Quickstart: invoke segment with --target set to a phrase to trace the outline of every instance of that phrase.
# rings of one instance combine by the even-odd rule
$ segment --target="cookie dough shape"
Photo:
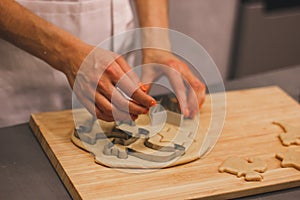
[[[288,149],[287,151],[282,153],[277,153],[275,157],[282,161],[281,164],[282,167],[292,167],[298,170],[300,170],[300,152],[296,151],[293,149]]]
[[[252,158],[248,160],[245,160],[241,158],[237,157],[230,157],[224,161],[219,168],[219,172],[225,172],[230,173],[236,175],[239,177],[244,176],[246,181],[260,181],[264,178],[263,177],[260,173],[266,172],[267,168],[266,162],[260,159],[256,158]]]
[[[77,146],[89,152],[94,156],[96,164],[97,163],[105,166],[117,168],[143,168],[141,169],[149,168],[153,169],[158,168],[169,167],[182,164],[193,161],[200,158],[202,156],[199,152],[206,152],[201,149],[206,133],[205,129],[195,126],[196,122],[189,119],[182,122],[180,127],[167,123],[164,126],[160,131],[156,132],[157,128],[153,127],[149,122],[149,115],[140,115],[136,122],[137,123],[120,123],[118,124],[110,123],[99,120],[94,121],[94,123],[86,122],[86,120],[92,120],[85,116],[77,115],[80,126],[75,128],[71,137],[72,142]],[[92,124],[92,128],[84,127]]]
[[[286,123],[273,122],[273,124],[279,126],[283,131],[283,133],[280,133],[278,137],[279,137],[283,145],[288,146],[293,145],[291,144],[300,145],[300,127],[297,127],[294,125]]]

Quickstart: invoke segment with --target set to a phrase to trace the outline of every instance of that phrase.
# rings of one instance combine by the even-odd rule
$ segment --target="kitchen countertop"
[[[50,199],[71,199],[71,198],[56,172],[41,147],[30,128],[28,123],[10,127],[2,128],[0,130],[0,199],[41,199],[45,200]],[[226,90],[231,90],[242,89],[272,85],[277,85],[284,90],[295,99],[299,102],[300,90],[300,82],[299,78],[300,72],[300,66],[296,66],[287,69],[274,71],[235,80],[225,83]],[[299,198],[300,194],[300,187],[283,190],[262,194],[241,198],[239,199],[286,199],[295,200]]]

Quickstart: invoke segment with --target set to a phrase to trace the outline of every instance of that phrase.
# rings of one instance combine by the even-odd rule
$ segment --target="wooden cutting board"
[[[295,123],[300,121],[300,105],[276,86],[256,89],[228,92],[226,109],[227,113],[225,122],[221,137],[212,152],[205,157],[189,164],[163,169],[148,173],[135,174],[127,173],[95,164],[92,155],[76,147],[69,139],[74,125],[71,111],[67,111],[33,114],[31,118],[30,124],[35,134],[69,192],[74,199],[180,199],[203,198],[217,198],[224,199],[244,196],[293,187],[300,186],[300,172],[292,168],[280,168],[280,161],[275,158],[275,153],[286,151],[287,147],[282,146],[277,135],[282,131],[271,122],[282,120]],[[268,171],[263,174],[264,178],[262,182],[246,182],[241,178],[225,173],[219,173],[218,168],[222,161],[230,156],[251,157],[258,157],[264,159],[268,166]],[[208,96],[202,111],[201,120],[209,122],[210,104]],[[295,146],[291,148],[300,148],[300,146]]]

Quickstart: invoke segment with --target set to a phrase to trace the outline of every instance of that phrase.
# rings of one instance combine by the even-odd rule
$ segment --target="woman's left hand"
[[[182,61],[171,53],[166,51],[153,49],[144,49],[143,52],[143,64],[153,64],[148,66],[143,67],[142,72],[142,83],[151,83],[159,78],[163,75],[166,75],[170,82],[173,88],[179,102],[180,108],[185,117],[193,118],[196,114],[198,110],[204,102],[206,89],[205,85],[192,73],[187,64]],[[151,84],[146,85],[146,90],[149,91],[151,87]],[[160,64],[170,68],[163,67],[159,67]],[[185,84],[186,81],[189,84]],[[174,70],[169,70],[169,68],[172,69]]]

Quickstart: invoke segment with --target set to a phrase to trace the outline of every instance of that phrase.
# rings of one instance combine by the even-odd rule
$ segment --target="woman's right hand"
[[[140,89],[139,85],[140,81],[134,73],[128,73],[131,69],[123,58],[112,52],[99,48],[89,55],[95,47],[86,44],[76,37],[60,28],[55,26],[36,15],[16,2],[8,0],[0,0],[0,37],[10,42],[20,48],[43,60],[55,69],[63,72],[67,76],[69,83],[80,101],[91,113],[96,115],[100,119],[108,121],[121,120],[130,118],[136,119],[138,115],[147,112],[150,106],[155,104],[155,100]],[[119,88],[132,98],[132,100],[127,99],[115,89],[117,82]],[[112,101],[112,94],[116,91],[114,100]],[[83,61],[83,66],[80,67]]]
[[[135,120],[139,114],[144,114],[148,112],[149,108],[156,103],[154,99],[146,93],[144,87],[137,76],[122,56],[120,56],[110,51],[98,48],[94,50],[94,47],[87,45],[82,45],[75,53],[68,56],[72,58],[69,63],[68,68],[64,71],[72,88],[80,102],[89,110],[89,112],[97,116],[97,118],[107,121],[127,120],[130,119]],[[117,87],[125,93],[130,99],[124,97],[117,88]]]

